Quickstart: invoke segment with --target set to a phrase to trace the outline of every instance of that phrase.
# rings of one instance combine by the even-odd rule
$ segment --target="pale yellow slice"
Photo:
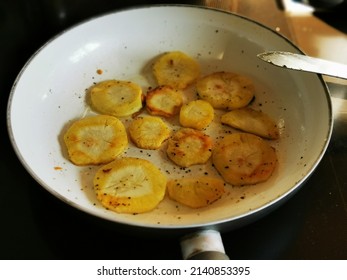
[[[265,113],[260,111],[255,110],[247,107],[248,108],[243,108],[231,111],[221,116],[221,122],[230,126],[234,128],[258,135],[259,136],[269,139],[278,139],[279,135],[279,131],[276,122]]]
[[[211,156],[212,152],[211,152],[213,144],[211,138],[207,135],[200,131],[194,129],[188,128],[182,128],[175,133],[168,141],[167,154],[168,156],[173,162],[182,167],[188,167],[192,165],[201,164],[206,163]]]
[[[157,117],[149,116],[139,117],[131,122],[128,129],[130,137],[136,146],[140,148],[147,149],[159,149],[164,141],[170,136],[171,132],[170,128],[168,126],[161,118]]]
[[[153,69],[153,73],[157,81],[158,85],[168,85],[178,89],[183,89],[194,82],[198,78],[200,74],[200,65],[192,58],[186,54],[182,52],[178,51],[174,51],[163,54],[154,62]]]
[[[211,204],[217,200],[221,198],[224,192],[224,186],[225,184],[223,180],[217,178],[209,177],[203,176],[205,177],[187,178],[182,178],[171,180],[167,183],[167,190],[170,198],[186,206],[193,208],[198,208],[205,207]]]
[[[117,117],[125,117],[137,112],[143,107],[143,101],[142,88],[135,83],[128,81],[111,80],[107,80],[99,83],[90,88],[90,99],[92,108],[101,113],[111,115]]]
[[[120,120],[112,116],[104,115],[96,115],[98,116],[87,117],[74,122],[68,129],[64,135],[64,141],[66,145],[69,157],[72,162],[77,165],[95,165],[107,163],[113,160],[126,149],[128,142],[127,134],[124,126]]]
[[[180,112],[179,119],[180,123],[183,127],[187,127],[196,129],[201,130],[207,127],[212,121],[214,117],[214,109],[211,104],[206,101],[202,100],[194,100],[182,106]]]
[[[217,144],[213,151],[212,162],[225,181],[233,185],[247,185],[259,183],[267,180],[272,174],[277,164],[277,157],[275,149],[269,145],[270,144],[263,139],[255,135],[247,133],[232,133],[234,134],[227,135]]]
[[[166,190],[167,179],[163,173],[153,164],[147,160],[136,158],[120,158],[100,168],[96,173],[94,179],[94,189],[97,197],[103,206],[115,212],[133,214],[142,213],[150,211],[157,207],[164,197]]]
[[[228,72],[216,72],[202,78],[198,80],[196,85],[197,89],[198,96],[202,99],[208,101],[214,108],[219,109],[225,109],[230,110],[244,107],[248,105],[254,97],[255,87],[251,79],[245,76],[234,73]]]
[[[159,86],[147,92],[146,99],[146,107],[148,111],[151,115],[155,115],[167,117],[171,117],[177,114],[183,102],[183,95],[181,91],[173,88],[170,86]]]

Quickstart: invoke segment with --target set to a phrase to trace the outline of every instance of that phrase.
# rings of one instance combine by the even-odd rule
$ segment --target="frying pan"
[[[171,232],[186,234],[207,229],[218,231],[232,230],[258,219],[289,199],[306,181],[318,165],[328,145],[332,130],[332,107],[328,90],[320,75],[280,69],[258,59],[256,54],[270,50],[278,50],[302,53],[294,44],[274,31],[252,20],[224,11],[185,5],[158,5],[117,11],[82,22],[51,39],[32,56],[19,74],[10,93],[7,117],[9,133],[15,151],[25,168],[39,184],[59,199],[75,208],[121,227],[128,227],[155,233]],[[102,207],[96,199],[92,182],[97,166],[77,167],[68,160],[62,137],[71,121],[96,113],[90,109],[86,100],[86,89],[96,82],[108,79],[130,80],[139,84],[145,89],[153,84],[150,67],[154,59],[164,52],[180,50],[197,60],[201,67],[203,75],[218,71],[229,71],[249,76],[254,82],[256,88],[255,99],[250,105],[255,109],[264,111],[277,121],[280,131],[280,140],[269,142],[278,152],[278,165],[274,173],[268,181],[253,186],[233,187],[228,185],[226,194],[218,201],[207,207],[199,209],[190,209],[165,198],[154,211],[138,215],[118,214]],[[155,151],[137,149],[131,143],[124,156],[134,156],[148,159],[158,166],[169,177],[195,176],[202,173],[219,176],[210,163],[181,170],[175,167],[165,156],[163,150]],[[216,139],[221,132],[212,125],[205,132]],[[187,98],[192,97],[196,92],[187,90]],[[173,119],[167,120],[173,126],[177,125]]]

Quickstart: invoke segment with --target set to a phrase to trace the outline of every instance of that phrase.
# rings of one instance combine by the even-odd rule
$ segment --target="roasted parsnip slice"
[[[146,107],[150,114],[162,116],[166,117],[170,117],[178,113],[181,106],[183,102],[183,96],[181,91],[173,88],[170,86],[159,86],[147,92],[146,99]]]
[[[237,129],[247,132],[252,133],[265,138],[270,139],[278,139],[279,135],[279,131],[277,125],[266,113],[252,109],[247,107],[248,108],[243,108],[231,111],[221,116],[221,122]]]
[[[188,128],[182,128],[175,133],[168,141],[167,154],[170,159],[178,165],[182,167],[188,167],[192,165],[201,164],[206,163],[210,157],[212,153],[212,141],[210,137],[200,131],[194,129]]]
[[[130,124],[128,129],[130,137],[137,147],[145,149],[158,149],[162,144],[170,135],[171,131],[164,121],[160,117],[146,116],[144,117],[139,117],[133,120]]]
[[[112,116],[103,115],[94,116],[88,117],[75,121],[68,129],[64,135],[64,141],[66,145],[69,157],[72,162],[77,165],[96,165],[110,162],[115,159],[118,155],[124,151],[128,144],[127,134],[124,126],[120,120]]]
[[[153,69],[153,73],[159,85],[168,85],[174,88],[183,89],[192,83],[199,77],[200,73],[200,67],[198,63],[192,58],[186,54],[182,52],[178,51],[174,51],[163,54],[154,62]]]
[[[160,202],[164,197],[166,190],[167,179],[159,169],[153,164],[147,160],[136,158],[120,158],[100,168],[96,173],[94,179],[94,189],[97,197],[104,207],[119,213],[141,213],[153,210]]]
[[[192,208],[199,208],[207,206],[211,204],[217,200],[221,198],[224,192],[224,186],[225,184],[223,180],[216,178],[210,177],[206,177],[188,178],[182,178],[171,180],[167,183],[167,190],[170,198],[182,204]]]
[[[92,108],[96,110],[101,113],[111,115],[117,117],[125,117],[137,112],[142,108],[143,104],[142,88],[138,85],[132,82],[128,81],[109,80],[98,83],[90,88],[90,99]]]
[[[197,92],[199,97],[204,100],[208,101],[214,108],[219,109],[235,109],[244,107],[250,103],[254,96],[255,87],[252,81],[248,77],[234,73],[228,72],[216,72],[202,78],[197,81]]]
[[[180,112],[179,119],[180,123],[183,127],[187,127],[196,129],[201,130],[207,127],[212,121],[214,117],[214,110],[210,103],[206,101],[202,100],[194,100],[182,106]]]
[[[265,181],[271,176],[277,164],[277,156],[274,148],[269,145],[264,139],[255,135],[247,133],[234,133],[224,137],[216,146],[213,151],[212,160],[215,167],[226,182],[235,185],[245,185],[254,184]]]

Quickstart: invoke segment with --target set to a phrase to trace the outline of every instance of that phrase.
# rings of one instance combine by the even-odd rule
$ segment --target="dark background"
[[[73,0],[0,0],[0,104],[1,108],[0,181],[0,259],[182,259],[178,237],[141,235],[129,232],[91,217],[65,204],[47,192],[35,182],[21,165],[14,152],[7,134],[6,119],[7,100],[14,80],[25,63],[38,48],[53,36],[67,27],[87,18],[124,7],[154,3],[165,3],[165,1],[131,1],[101,0],[95,1]],[[345,114],[336,116],[334,129],[330,145],[319,166],[305,185],[295,196],[279,208],[260,220],[242,228],[222,234],[226,252],[231,259],[347,259],[347,118]],[[347,86],[329,84],[332,96],[347,99]],[[339,20],[334,17],[328,16],[342,25],[347,23],[341,16]],[[169,1],[169,3],[180,3],[185,1]],[[185,2],[194,4],[194,0]]]

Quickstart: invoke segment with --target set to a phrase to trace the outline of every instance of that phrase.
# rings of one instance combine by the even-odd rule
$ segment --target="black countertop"
[[[6,122],[7,101],[13,82],[26,61],[41,45],[54,35],[69,26],[89,17],[126,6],[152,3],[149,1],[120,1],[102,0],[94,1],[72,0],[1,0],[0,5],[0,55],[1,59],[0,76],[1,135],[0,162],[1,179],[0,190],[0,219],[1,223],[0,238],[1,245],[0,259],[182,259],[178,237],[162,236],[142,236],[111,227],[65,204],[46,191],[28,174],[15,155],[8,137]],[[307,182],[298,193],[282,206],[265,217],[245,227],[222,234],[226,252],[231,259],[347,259],[347,111],[340,111],[335,114],[334,128],[331,141],[327,151],[318,167]],[[342,101],[347,102],[347,86],[336,84],[328,84],[332,97],[336,96]],[[175,3],[181,1],[169,1]]]

